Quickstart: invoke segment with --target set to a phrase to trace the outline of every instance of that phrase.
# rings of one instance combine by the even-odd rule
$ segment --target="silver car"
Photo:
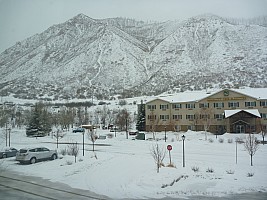
[[[36,148],[28,148],[20,149],[19,151],[16,155],[16,160],[20,162],[21,163],[28,163],[33,164],[37,162],[37,161],[48,160],[50,159],[53,160],[57,159],[58,155],[56,150],[49,150],[48,148],[44,147],[38,147]]]

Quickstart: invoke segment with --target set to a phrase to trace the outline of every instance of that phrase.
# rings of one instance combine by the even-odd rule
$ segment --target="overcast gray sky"
[[[82,13],[90,17],[95,18],[127,17],[142,20],[162,21],[180,19],[184,19],[201,14],[210,13],[225,17],[244,18],[248,18],[267,15],[267,0],[0,0],[0,53],[17,42],[27,38],[37,33],[41,33],[49,27],[55,24],[62,23],[80,13]]]

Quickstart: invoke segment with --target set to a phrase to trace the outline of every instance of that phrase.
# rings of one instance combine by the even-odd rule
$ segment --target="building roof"
[[[257,117],[261,117],[260,113],[259,113],[258,109],[237,109],[233,110],[226,110],[224,111],[225,115],[225,118],[231,117],[233,115],[242,111],[249,113]]]
[[[154,101],[154,100],[158,99],[171,103],[175,103],[192,102],[196,102],[215,94],[220,92],[224,90],[225,89],[216,89],[218,90],[208,91],[188,91],[180,93],[170,94],[156,96],[156,97],[149,101],[148,102]],[[267,99],[267,88],[248,88],[244,89],[227,89],[230,91],[236,92],[241,94],[255,98],[259,100],[260,99]]]

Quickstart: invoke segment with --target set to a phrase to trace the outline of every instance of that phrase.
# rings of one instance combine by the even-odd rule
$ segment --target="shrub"
[[[226,173],[229,174],[234,174],[234,170],[226,170]]]
[[[210,137],[208,141],[211,143],[213,143],[215,141],[212,139]]]
[[[212,168],[208,168],[206,171],[206,172],[211,173],[215,172],[214,171]]]
[[[194,172],[198,172],[199,171],[199,167],[195,166],[191,167],[191,168]]]
[[[125,100],[120,100],[119,103],[120,107],[121,106],[127,105],[127,101]]]
[[[68,165],[72,165],[74,163],[71,161],[67,160],[66,163]]]
[[[219,143],[223,143],[224,141],[224,139],[223,138],[219,138]]]
[[[228,139],[228,143],[233,143],[233,139]]]
[[[235,141],[239,144],[244,143],[243,139],[238,137],[237,137]]]
[[[64,155],[63,156],[67,155],[67,149],[65,147],[64,149],[60,149],[60,154]]]
[[[167,167],[171,167],[175,168],[176,166],[172,163],[171,163],[167,165]]]
[[[250,172],[251,173],[247,173],[247,177],[253,177],[254,175],[254,173]]]

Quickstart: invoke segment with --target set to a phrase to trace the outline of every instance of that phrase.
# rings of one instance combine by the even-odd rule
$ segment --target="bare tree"
[[[77,142],[75,143],[70,143],[68,146],[68,153],[69,155],[73,155],[75,158],[75,162],[76,164],[76,159],[78,155],[79,151],[79,146],[78,148]]]
[[[156,135],[155,135],[158,130],[158,128],[161,124],[159,117],[157,117],[154,113],[154,111],[151,111],[149,115],[149,119],[147,120],[150,120],[150,126],[149,130],[152,134],[153,136],[153,140],[155,140]]]
[[[213,115],[213,110],[209,108],[202,108],[200,111],[199,119],[201,124],[202,124],[205,132],[205,140],[207,140],[207,132],[209,129],[209,128],[213,121],[212,117]]]
[[[63,134],[64,133],[59,131],[61,130],[57,129],[56,133],[52,133],[52,138],[53,136],[56,140],[57,147],[58,149],[59,140],[63,138],[66,134],[67,133]]]
[[[97,139],[98,138],[94,131],[96,129],[91,129],[93,130],[89,130],[87,133],[87,135],[88,139],[92,141],[93,145],[93,153],[95,149],[94,146],[95,142]]]
[[[245,144],[244,142],[244,146],[246,150],[249,154],[251,159],[251,166],[253,166],[253,164],[252,159],[259,147],[259,145],[257,141],[257,139],[253,134],[249,134],[246,139]]]
[[[267,132],[266,128],[267,127],[261,124],[260,129],[261,127],[261,133],[263,140],[263,146],[265,142],[265,137]]]
[[[151,150],[150,150],[152,157],[153,157],[157,167],[157,173],[159,173],[159,169],[161,166],[166,154],[166,150],[164,148],[160,148],[158,144],[154,145],[153,145]]]
[[[131,121],[130,112],[126,109],[122,109],[121,111],[120,109],[116,116],[116,125],[119,126],[120,131],[121,130],[125,130],[126,132],[126,137],[128,140],[128,128],[131,127],[132,119]]]

